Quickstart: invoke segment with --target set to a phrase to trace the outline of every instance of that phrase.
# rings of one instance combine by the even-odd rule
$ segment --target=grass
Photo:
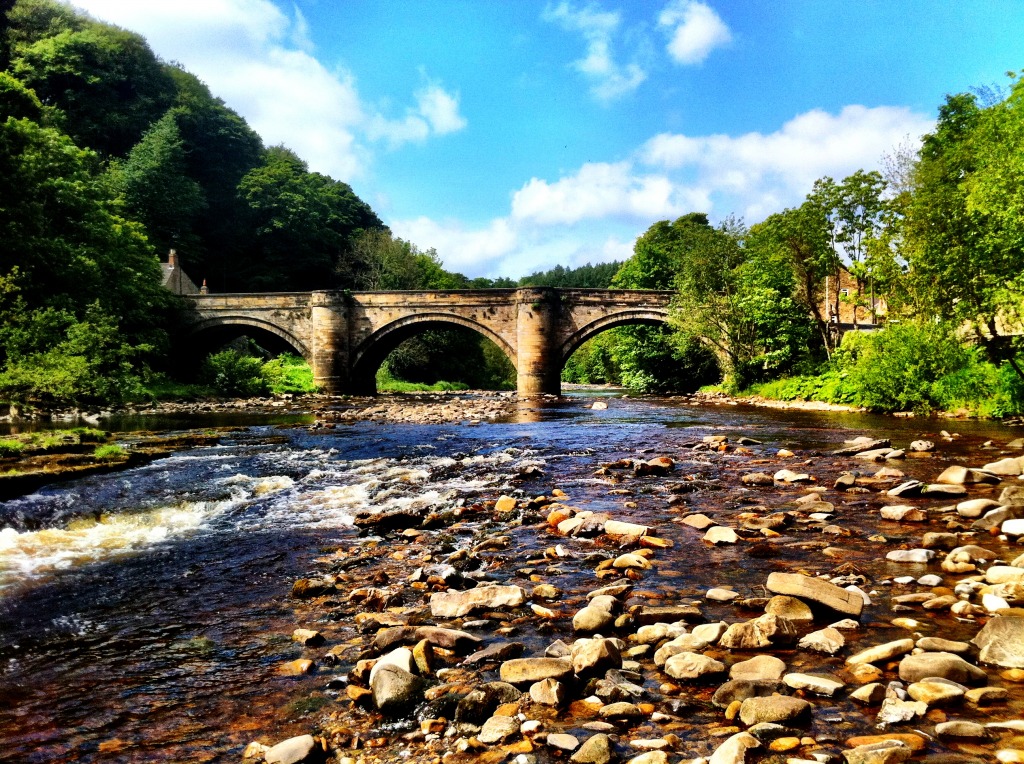
[[[99,461],[110,462],[123,460],[128,458],[128,452],[123,448],[116,444],[98,445],[94,452],[93,457]]]
[[[376,385],[379,392],[392,392],[403,393],[426,392],[460,391],[469,389],[468,385],[461,383],[455,383],[444,381],[439,381],[432,384],[409,382],[394,378],[385,364],[381,366],[376,375]]]
[[[0,458],[6,458],[17,457],[21,455],[25,448],[24,444],[15,440],[0,440]]]

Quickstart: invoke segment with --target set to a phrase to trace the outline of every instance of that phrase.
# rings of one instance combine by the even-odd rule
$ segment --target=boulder
[[[615,640],[600,638],[594,639],[578,639],[571,647],[571,659],[574,673],[578,676],[597,674],[602,674],[609,669],[617,669],[622,667],[622,656]]]
[[[574,630],[582,632],[596,632],[604,630],[614,623],[615,617],[609,610],[592,604],[590,604],[579,610],[573,617],[572,621]]]
[[[739,623],[731,624],[719,640],[719,645],[726,648],[735,650],[760,649],[773,645],[790,643],[795,640],[796,634],[795,627],[786,619],[768,613],[753,620]]]
[[[778,682],[786,670],[786,663],[775,656],[767,655],[759,655],[732,665],[729,671],[729,677],[734,680],[767,681]]]
[[[1017,458],[1006,458],[987,464],[982,468],[986,471],[996,475],[1009,476],[1019,476],[1024,470],[1024,460]]]
[[[814,616],[809,606],[801,600],[791,596],[783,595],[777,595],[770,598],[765,608],[766,613],[782,617],[796,624],[813,622]]]
[[[766,587],[772,593],[793,596],[817,604],[846,615],[857,617],[861,614],[864,604],[863,597],[824,580],[796,574],[774,572],[769,575]]]

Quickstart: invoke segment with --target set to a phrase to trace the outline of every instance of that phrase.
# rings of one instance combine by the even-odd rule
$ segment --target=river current
[[[277,667],[298,655],[289,634],[297,626],[289,589],[327,549],[353,547],[366,540],[351,523],[356,512],[365,509],[443,511],[518,490],[529,496],[559,487],[588,508],[623,507],[594,470],[617,459],[666,454],[676,457],[708,434],[755,438],[766,455],[784,447],[810,455],[829,452],[854,435],[889,437],[903,444],[923,435],[938,440],[941,428],[959,433],[930,463],[909,459],[900,469],[936,474],[941,465],[989,440],[1008,441],[1020,432],[995,424],[684,404],[673,400],[612,398],[604,411],[591,410],[586,397],[569,397],[537,409],[527,406],[507,422],[453,425],[360,424],[319,431],[300,424],[251,424],[224,433],[219,445],[179,453],[127,471],[81,479],[0,504],[0,762],[238,761],[246,744],[253,739],[278,739],[305,732],[303,699],[324,677],[282,677]],[[694,551],[679,547],[674,565],[678,587],[707,584],[686,556]],[[693,456],[684,471],[714,481],[721,467]],[[694,509],[721,498],[697,491],[687,500]],[[532,470],[543,477],[523,485],[518,476]]]

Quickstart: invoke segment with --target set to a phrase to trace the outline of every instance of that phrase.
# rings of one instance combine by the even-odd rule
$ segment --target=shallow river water
[[[588,398],[572,397],[539,408],[525,407],[510,421],[469,425],[351,425],[323,431],[285,424],[250,424],[225,433],[219,446],[182,452],[132,470],[69,482],[0,504],[0,762],[238,761],[249,740],[274,740],[308,731],[302,701],[325,677],[281,677],[277,667],[301,653],[289,638],[297,617],[288,591],[327,549],[355,547],[367,541],[351,524],[356,510],[408,508],[439,511],[517,491],[533,496],[560,487],[580,506],[647,521],[668,520],[665,489],[638,483],[621,492],[593,471],[616,459],[666,454],[680,460],[680,476],[736,484],[729,475],[742,465],[689,453],[689,447],[708,434],[743,435],[762,442],[751,451],[766,458],[783,446],[796,452],[825,486],[855,463],[821,457],[855,435],[889,437],[902,446],[923,435],[942,443],[935,457],[898,464],[908,475],[935,476],[946,462],[976,451],[986,439],[1004,443],[1021,434],[999,424],[886,418],[863,415],[687,405],[669,400],[610,399],[608,411],[590,411]],[[709,586],[739,584],[759,565],[761,581],[776,563],[706,547],[677,524],[660,535],[678,540],[649,588],[697,595]],[[693,511],[741,500],[736,493],[698,490],[675,499]],[[524,484],[517,476],[532,465],[544,475]],[[947,443],[937,436],[943,427],[961,436]],[[524,559],[552,541],[539,539],[537,549],[518,549]],[[800,494],[791,491],[767,499],[777,504]],[[856,497],[852,497],[851,527],[856,527]]]

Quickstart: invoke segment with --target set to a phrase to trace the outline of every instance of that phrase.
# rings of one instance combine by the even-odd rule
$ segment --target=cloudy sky
[[[251,123],[268,145],[284,143],[319,171],[350,183],[399,236],[437,251],[448,268],[473,276],[519,276],[559,264],[570,266],[628,257],[634,241],[652,222],[705,210],[716,222],[733,213],[751,223],[802,200],[815,178],[880,167],[883,155],[929,131],[944,94],[1007,83],[1004,72],[1024,66],[1024,12],[1018,0],[706,0],[622,0],[511,2],[492,0],[72,0],[94,16],[142,33],[162,59],[180,62]]]

